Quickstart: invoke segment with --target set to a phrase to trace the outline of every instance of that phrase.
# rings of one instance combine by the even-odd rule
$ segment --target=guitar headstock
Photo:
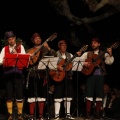
[[[46,40],[47,42],[50,41],[54,40],[57,36],[57,33],[56,32],[54,33]]]
[[[115,49],[119,46],[120,42],[116,42],[109,47]]]
[[[79,51],[81,52],[85,52],[88,48],[88,45],[84,45]]]

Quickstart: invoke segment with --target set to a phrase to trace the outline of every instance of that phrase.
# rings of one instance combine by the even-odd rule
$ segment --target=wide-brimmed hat
[[[4,33],[6,34],[5,35],[4,39],[7,40],[8,38],[15,37],[14,33],[12,32],[14,31],[8,31]]]

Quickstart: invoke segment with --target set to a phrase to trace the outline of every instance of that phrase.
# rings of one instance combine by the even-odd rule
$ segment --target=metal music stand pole
[[[70,78],[66,78],[70,76],[66,76],[69,74],[68,71],[69,73],[72,69],[71,67],[70,71],[69,70],[67,71],[67,64],[68,66],[71,62],[69,61],[73,59],[71,59],[69,60],[65,63],[65,67],[63,64],[63,67],[65,71],[65,97],[66,105],[65,103],[66,108],[65,111],[66,115],[65,113],[66,118],[65,116],[64,120],[69,120],[69,118],[67,118],[67,106],[68,108],[67,103],[67,98],[68,94],[67,96],[68,92],[68,81],[70,81]]]
[[[45,69],[46,73],[47,86],[47,90],[46,93],[47,91],[46,98],[47,109],[46,116],[47,118],[45,119],[50,120],[51,116],[49,112],[49,98],[48,94],[49,88],[49,74],[50,66],[49,65],[51,65],[53,67],[55,66],[49,63],[51,63],[51,61],[52,57],[51,59],[48,55],[46,58],[43,58],[39,63],[39,65],[38,69],[44,69]],[[46,59],[45,62],[43,59]],[[58,59],[58,58],[57,57],[57,59]],[[56,61],[56,63],[57,63],[57,62]],[[42,68],[42,67],[43,67],[44,68]]]
[[[65,107],[66,105],[65,114],[66,112],[65,116],[67,116],[67,97],[68,89],[67,76],[67,71],[65,66],[65,97],[66,95],[65,100],[66,102]],[[69,119],[65,117],[64,120],[68,120]]]
[[[46,115],[47,119],[48,120],[52,117],[51,116],[49,112],[49,98],[48,94],[49,88],[49,68],[47,63],[46,70],[46,76],[47,84],[47,88],[46,101],[47,107],[47,111]],[[49,64],[49,61],[48,62]]]
[[[34,116],[33,116],[34,117],[34,120],[37,120],[37,117],[36,116],[38,115],[36,114],[37,112],[36,112],[37,107],[36,107],[37,105],[36,105],[37,104],[37,100],[36,99],[37,99],[37,74],[38,74],[34,64],[33,65],[31,68],[29,72],[33,70],[35,74],[34,74],[34,79],[33,80],[34,80],[34,90],[35,90],[35,107],[34,107]],[[29,75],[28,75],[28,80],[27,81],[28,83],[27,83],[27,86],[26,87],[27,89],[29,89],[28,85],[29,86],[29,82],[28,82],[29,81]],[[29,73],[28,73],[29,74]],[[29,120],[29,119],[28,119]]]
[[[9,57],[5,57],[4,65],[2,66],[6,67],[4,68],[11,67],[12,70],[12,68],[16,69],[17,60],[18,60],[17,56],[15,53],[14,56]],[[16,87],[15,83],[14,81],[14,90],[15,88],[14,93],[13,105],[12,110],[13,111],[12,114],[13,120],[16,120],[17,119],[18,109],[16,103],[16,89],[17,85]],[[15,80],[16,77],[16,73],[15,71],[14,78]],[[9,55],[10,55],[10,54],[9,53]],[[11,55],[12,55],[12,54],[11,53]],[[9,61],[10,61],[10,62],[9,63]]]
[[[49,80],[49,66],[48,66],[50,61],[49,60],[45,63],[47,63],[46,65],[42,60],[39,62],[43,63],[44,67],[45,65],[46,76],[47,84],[47,88],[46,93],[47,91],[46,97],[47,111],[46,116],[48,117],[45,119],[50,120],[50,115],[48,111],[49,111],[49,99],[48,95],[49,85],[48,86]]]
[[[79,117],[79,113],[78,102],[79,102],[78,95],[78,91],[79,93],[78,88],[78,69],[80,63],[81,63],[80,59],[78,62],[76,72],[77,70],[77,109],[76,107],[77,114],[77,118]],[[80,117],[82,115],[81,113]]]
[[[26,54],[7,54],[5,57],[4,63],[3,66],[7,68],[8,67],[14,68],[15,70],[14,79],[16,79],[16,68],[18,68],[22,69],[27,67],[28,65],[28,63],[30,55]],[[13,108],[12,107],[13,112],[12,117],[13,115],[13,120],[16,120],[17,119],[18,111],[19,113],[16,103],[16,86],[17,88],[16,84],[14,87],[15,87],[14,93]]]
[[[78,102],[79,102],[79,99],[78,99],[78,93],[80,92],[78,91],[78,78],[80,78],[78,77],[78,72],[82,70],[79,70],[79,66],[81,65],[82,66],[82,64],[80,60],[77,60],[76,63],[73,65],[74,68],[76,66],[76,69],[74,70],[75,71],[77,72],[77,104],[76,104],[76,108],[74,112],[76,111],[77,112],[77,119],[79,117],[79,112],[80,111],[78,107]],[[80,114],[80,116],[82,116],[82,113]],[[75,60],[74,60],[75,61]],[[81,68],[80,68],[81,69]]]
[[[15,87],[14,93],[13,106],[12,110],[13,108],[13,120],[16,120],[17,118],[18,110],[16,102],[16,90],[17,86],[15,84],[14,82],[14,89]],[[15,71],[14,77],[16,80],[16,73]],[[16,68],[17,61],[14,68],[16,69],[15,66]],[[18,59],[19,58],[16,58],[16,62]]]

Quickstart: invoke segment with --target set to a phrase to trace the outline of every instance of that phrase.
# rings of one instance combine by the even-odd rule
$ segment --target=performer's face
[[[61,44],[59,48],[61,52],[66,52],[67,46],[66,44]]]
[[[36,45],[40,45],[42,40],[40,37],[35,37],[34,40],[34,44]]]
[[[95,50],[99,49],[100,45],[100,43],[96,41],[92,41],[91,46],[93,50]]]
[[[8,43],[10,46],[14,46],[16,43],[16,37],[10,37],[12,38],[8,38]]]

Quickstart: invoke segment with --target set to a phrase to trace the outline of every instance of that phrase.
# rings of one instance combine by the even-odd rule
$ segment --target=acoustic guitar
[[[66,59],[63,59],[56,65],[64,67],[63,68],[63,70],[62,71],[58,69],[56,70],[50,70],[49,73],[52,79],[57,82],[61,82],[64,78],[66,74],[67,71],[71,70],[72,66],[72,62],[74,58],[78,56],[76,52],[75,56],[74,54],[72,58],[70,58],[67,62]],[[88,47],[88,45],[85,45],[78,51],[82,52],[86,51]]]
[[[101,59],[107,51],[107,48],[106,50],[101,53],[102,54],[96,55],[98,54],[93,54],[93,56],[85,60],[85,62],[90,62],[90,66],[89,67],[83,66],[82,70],[80,71],[85,75],[90,75],[93,71],[95,67],[96,66],[97,66],[101,63],[102,59]],[[119,43],[120,42],[115,42],[114,44],[109,47],[109,48],[113,48],[114,49],[118,47]]]
[[[27,53],[30,53],[31,55],[29,63],[30,65],[34,65],[37,61],[39,57],[41,48],[43,47],[45,43],[51,41],[57,37],[57,33],[56,32],[52,34],[49,38],[45,40],[43,44],[38,48],[33,48],[27,51]]]

